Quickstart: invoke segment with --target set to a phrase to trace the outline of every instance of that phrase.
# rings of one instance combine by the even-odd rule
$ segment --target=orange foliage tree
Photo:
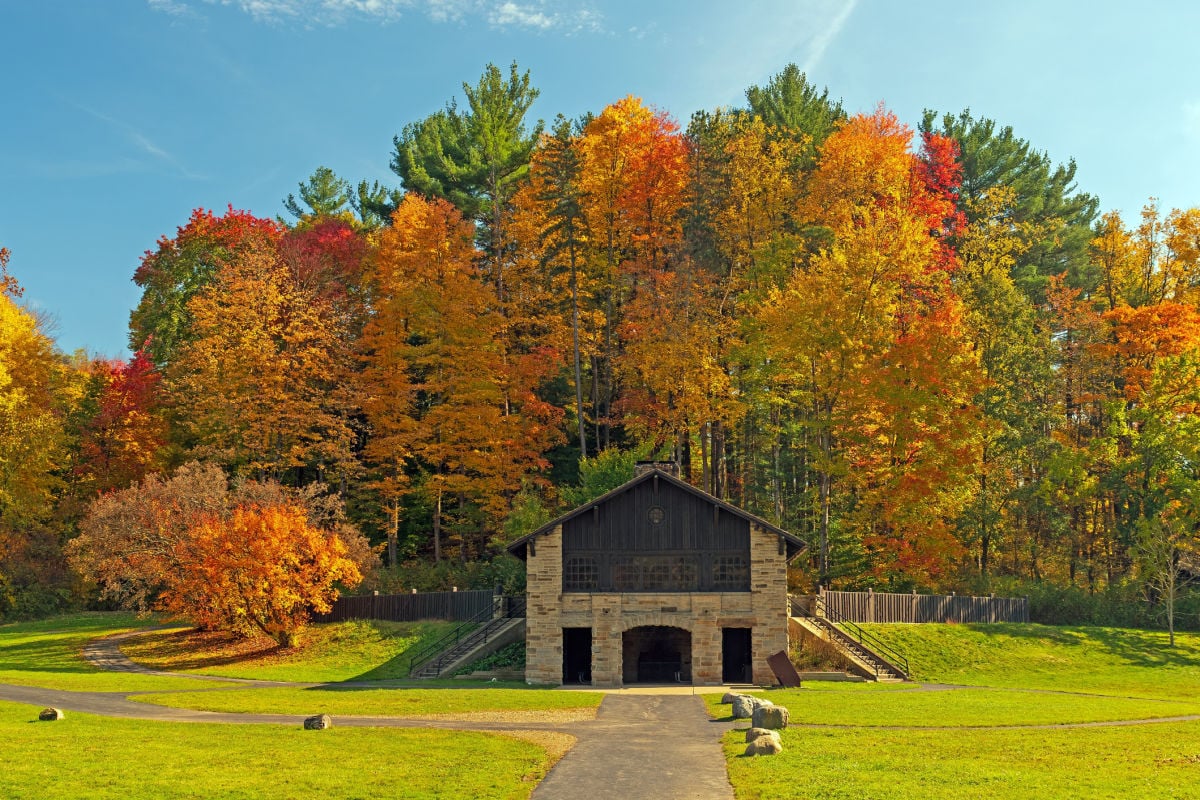
[[[336,534],[313,528],[302,509],[285,505],[235,507],[229,516],[206,515],[197,521],[175,548],[180,572],[159,599],[162,608],[208,629],[226,630],[246,636],[264,633],[284,647],[294,646],[311,612],[328,612],[338,595],[337,583],[351,588],[363,579],[355,563],[346,557],[346,547]]]
[[[831,230],[833,243],[794,272],[783,288],[772,292],[760,315],[768,355],[776,365],[776,389],[803,407],[817,485],[818,572],[822,583],[831,579],[830,527],[835,501],[844,512],[844,560],[861,548],[873,554],[877,577],[889,582],[903,573],[924,584],[935,580],[955,563],[962,549],[946,532],[962,501],[958,475],[947,469],[971,428],[961,422],[971,397],[974,365],[961,333],[959,302],[949,286],[949,271],[955,264],[940,236],[953,208],[939,187],[931,185],[909,146],[912,132],[882,108],[873,115],[852,117],[825,142],[798,213]],[[922,504],[933,512],[920,514]]]
[[[190,333],[167,371],[166,389],[180,427],[192,437],[192,453],[261,479],[283,477],[289,470],[309,468],[320,478],[353,470],[348,417],[337,391],[339,355],[344,345],[339,316],[321,313],[327,308],[311,290],[299,286],[272,246],[239,254],[216,274],[211,283],[189,301]]]
[[[360,534],[341,519],[340,501],[308,490],[290,490],[275,483],[241,482],[232,490],[223,471],[215,465],[192,462],[181,466],[170,478],[152,473],[131,488],[105,493],[91,502],[78,534],[67,546],[69,561],[78,572],[99,588],[100,596],[130,610],[165,609],[198,624],[244,634],[260,631],[286,645],[309,609],[324,610],[333,597],[332,583],[353,586],[376,557]]]
[[[367,446],[366,457],[383,471],[375,484],[389,499],[393,532],[401,495],[422,492],[433,506],[432,542],[435,559],[442,557],[444,527],[449,518],[460,531],[461,554],[468,552],[468,531],[479,531],[483,520],[495,522],[507,513],[507,499],[520,488],[522,478],[545,465],[542,453],[559,435],[556,424],[539,416],[543,407],[516,372],[527,360],[508,357],[504,344],[504,318],[495,308],[495,297],[478,274],[472,224],[448,203],[408,194],[394,213],[392,226],[383,233],[372,283],[375,296],[374,313],[365,330],[361,398],[369,423],[382,437]],[[421,477],[414,486],[407,484],[410,471]],[[486,536],[475,544],[482,551]]]

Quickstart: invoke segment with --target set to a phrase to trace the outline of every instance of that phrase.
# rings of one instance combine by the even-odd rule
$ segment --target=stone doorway
[[[722,679],[724,683],[752,683],[752,628],[744,628],[724,627],[722,631]]]
[[[592,628],[588,627],[563,628],[563,684],[591,684],[592,645]]]
[[[690,631],[680,628],[664,626],[639,626],[626,631],[622,636],[623,680],[625,684],[646,683],[690,683],[692,670],[692,644]]]

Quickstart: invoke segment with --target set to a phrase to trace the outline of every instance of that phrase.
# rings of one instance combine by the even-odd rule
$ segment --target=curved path
[[[625,800],[636,797],[654,797],[666,800],[734,800],[719,739],[734,724],[710,719],[700,698],[694,696],[622,693],[606,695],[594,720],[578,722],[448,720],[336,715],[335,726],[349,727],[429,728],[491,732],[534,730],[561,732],[575,737],[576,743],[534,790],[533,800]],[[0,699],[103,716],[183,723],[267,724],[301,726],[305,717],[299,715],[208,712],[139,703],[129,697],[150,692],[82,692],[0,684]],[[146,631],[139,630],[93,640],[83,650],[84,657],[100,669],[137,674],[182,677],[181,673],[149,669],[130,660],[120,650],[121,641]],[[198,680],[232,682],[244,686],[278,686],[313,687],[327,684],[231,679],[213,676],[188,675]],[[337,685],[385,686],[386,682],[345,682]]]

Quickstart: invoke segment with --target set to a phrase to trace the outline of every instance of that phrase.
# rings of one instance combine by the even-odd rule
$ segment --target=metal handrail
[[[496,618],[499,611],[502,611],[504,598],[498,596],[493,598],[493,604],[438,639],[423,647],[408,659],[408,672],[410,676],[417,666],[422,666],[432,660],[434,656],[456,645],[465,638],[476,632],[477,627]]]
[[[901,671],[903,677],[907,680],[910,670],[908,659],[902,654],[874,635],[864,630],[854,622],[846,619],[838,612],[827,604],[822,596],[818,595],[816,601],[816,609],[819,615],[836,625],[849,629],[851,638],[856,636],[860,645],[874,651],[881,652],[884,656],[892,658],[894,662],[887,665]],[[877,676],[879,671],[876,667]]]

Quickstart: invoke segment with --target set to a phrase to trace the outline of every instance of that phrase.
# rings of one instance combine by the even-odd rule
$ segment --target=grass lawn
[[[803,688],[798,690],[774,690],[758,693],[776,704],[787,707],[792,724],[868,726],[958,727],[1055,724],[1168,717],[1200,714],[1200,703],[1194,702],[1028,692],[1003,689],[981,689],[881,691],[869,689],[815,691]],[[720,695],[707,695],[706,699],[716,717],[728,716],[729,706],[719,706]]]
[[[1166,632],[1094,627],[1062,627],[1031,624],[945,625],[863,625],[908,656],[916,680],[988,686],[1077,691],[1127,696],[1200,700],[1200,635],[1189,633],[1177,634],[1177,647],[1168,648]]]
[[[282,798],[317,797],[358,798],[526,798],[555,760],[543,745],[503,735],[425,730],[335,728],[320,732],[282,726],[179,724],[103,718],[70,713],[61,722],[36,723],[37,707],[0,701],[0,740],[4,740],[0,797],[78,797],[132,800],[166,798]],[[564,742],[550,740],[545,744],[560,753]]]
[[[745,747],[740,734],[730,734],[725,741],[731,780],[738,800],[955,800],[1076,798],[1126,800],[1189,800],[1200,795],[1200,723],[1135,727],[1018,731],[921,731],[788,729],[782,732],[784,752],[778,756],[750,758],[741,755]]]
[[[597,692],[572,691],[568,692],[533,688],[363,689],[329,687],[312,689],[290,688],[237,689],[215,692],[191,692],[141,695],[130,698],[141,702],[199,710],[252,713],[315,714],[319,713],[376,716],[404,716],[504,711],[550,711],[597,708],[604,695]]]
[[[1200,796],[1200,722],[1094,728],[978,730],[978,726],[1018,726],[1139,719],[1200,714],[1200,636],[1181,635],[1176,650],[1167,648],[1165,633],[1105,628],[1065,628],[1035,625],[876,625],[868,627],[908,656],[917,681],[971,685],[978,688],[930,691],[884,685],[807,683],[801,690],[772,690],[760,694],[789,709],[792,722],[845,727],[815,728],[792,727],[782,732],[784,753],[770,758],[745,758],[742,732],[730,733],[724,741],[732,781],[739,800],[842,798],[902,800],[936,800],[956,798],[1192,798]],[[708,699],[714,716],[727,716],[728,708]]]
[[[447,633],[457,623],[437,622],[408,622],[352,621],[309,626],[299,647],[282,651],[271,639],[241,640],[219,632],[207,633],[191,629],[176,629],[153,632],[128,641],[121,646],[125,655],[137,662],[155,668],[229,677],[299,682],[369,681],[408,679],[408,654]]]
[[[99,671],[83,658],[81,652],[85,644],[96,638],[154,624],[155,620],[128,614],[94,613],[60,617],[37,622],[0,625],[0,683],[37,686],[74,691],[147,691],[194,688],[197,682],[184,678],[135,675]]]

